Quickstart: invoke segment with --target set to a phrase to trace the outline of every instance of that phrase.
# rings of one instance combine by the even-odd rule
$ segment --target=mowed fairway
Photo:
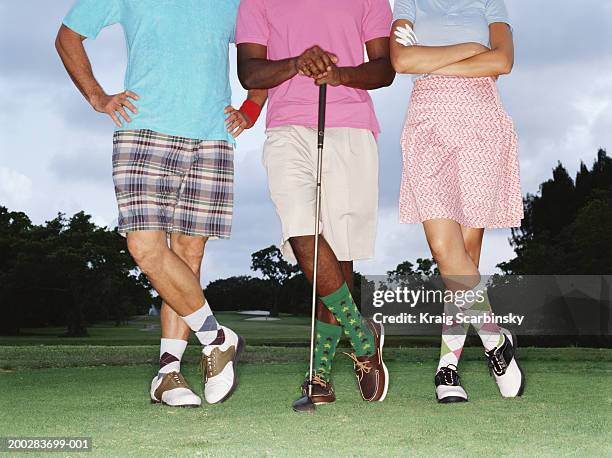
[[[57,338],[64,331],[58,328],[25,330],[23,337],[0,337],[0,436],[92,436],[95,456],[296,456],[319,455],[337,456],[408,455],[464,456],[477,454],[502,455],[612,455],[610,415],[612,404],[612,350],[522,348],[519,356],[529,379],[523,399],[503,400],[499,395],[483,361],[481,348],[466,348],[460,370],[471,402],[460,405],[439,405],[434,401],[432,377],[437,359],[439,338],[388,336],[385,356],[391,375],[390,391],[385,403],[367,404],[359,398],[350,362],[339,350],[334,367],[337,404],[320,407],[314,416],[297,415],[290,408],[307,368],[309,321],[306,317],[282,316],[280,321],[250,321],[243,315],[227,312],[219,314],[219,319],[245,336],[249,345],[238,370],[241,382],[236,394],[225,404],[194,409],[173,409],[149,403],[148,385],[157,368],[159,325],[158,318],[137,318],[120,327],[108,322],[91,327],[87,338]],[[197,391],[201,390],[197,368],[200,347],[193,341],[184,358],[183,372]]]
[[[307,349],[249,347],[239,371],[241,383],[235,395],[224,404],[194,409],[175,409],[149,404],[147,388],[156,367],[145,362],[154,360],[157,347],[4,346],[0,350],[0,436],[92,436],[95,456],[396,456],[400,455],[443,456],[552,455],[611,456],[612,350],[571,349],[522,349],[522,362],[529,379],[523,399],[504,400],[499,395],[477,348],[466,348],[461,368],[464,384],[471,397],[469,404],[439,405],[434,402],[432,376],[438,352],[433,348],[402,349],[390,348],[386,354],[392,379],[385,403],[367,404],[360,400],[348,359],[339,352],[335,366],[335,383],[338,399],[335,405],[320,407],[314,415],[299,415],[289,409],[306,369]],[[193,386],[199,386],[196,367],[197,347],[190,346],[183,371]]]

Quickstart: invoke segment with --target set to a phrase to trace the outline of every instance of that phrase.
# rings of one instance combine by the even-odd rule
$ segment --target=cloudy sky
[[[92,111],[68,79],[55,52],[53,42],[58,26],[74,0],[0,0],[0,204],[26,212],[37,224],[53,217],[60,211],[70,214],[83,210],[91,214],[98,224],[113,226],[116,222],[116,209],[111,176],[111,140],[113,125],[109,119]],[[515,24],[516,64],[514,72],[499,82],[505,106],[514,119],[520,138],[523,193],[536,193],[540,183],[550,177],[552,168],[561,160],[573,174],[582,160],[591,163],[599,147],[612,148],[612,0],[506,0]],[[260,160],[264,135],[262,122],[240,138],[236,158],[236,199],[233,238],[229,241],[212,242],[208,245],[203,276],[205,282],[230,275],[249,273],[250,253],[279,241],[280,226],[268,196],[265,176]],[[401,162],[399,138],[411,89],[410,77],[398,77],[392,87],[372,92],[384,133],[380,136],[381,198],[376,260],[358,263],[357,269],[364,273],[381,274],[407,259],[429,256],[421,226],[399,226],[397,211]],[[120,28],[115,26],[104,30],[96,40],[87,44],[96,75],[108,93],[121,92],[126,58],[124,39]],[[495,273],[497,263],[512,258],[513,252],[508,243],[509,231],[499,230],[486,233],[482,264],[483,273]],[[238,82],[232,65],[234,104],[240,104],[245,94]],[[234,65],[235,53],[232,48],[231,59]]]

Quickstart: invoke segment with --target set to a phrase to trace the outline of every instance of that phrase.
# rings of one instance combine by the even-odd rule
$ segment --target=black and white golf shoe
[[[524,390],[525,380],[524,374],[519,366],[515,356],[516,348],[516,338],[507,330],[502,328],[503,337],[503,341],[501,345],[489,351],[485,351],[485,354],[489,368],[490,373],[494,378],[503,397],[509,398],[521,396]]]
[[[436,398],[439,403],[449,403],[464,402],[468,401],[467,393],[461,385],[459,376],[457,372],[457,367],[451,364],[446,367],[441,367],[436,374],[434,379],[436,387]]]

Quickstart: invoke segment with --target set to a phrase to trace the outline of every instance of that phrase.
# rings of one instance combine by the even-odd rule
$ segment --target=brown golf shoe
[[[312,378],[312,391],[311,400],[315,405],[319,405],[333,403],[336,399],[332,383],[327,381],[316,375]],[[302,396],[308,396],[308,391],[309,379],[307,378],[301,386]]]
[[[192,390],[180,372],[173,371],[168,373],[159,375],[154,378],[151,384],[151,389],[150,394],[152,403],[159,403],[174,407],[199,407],[201,404],[201,399]]]
[[[375,336],[375,353],[371,355],[357,356],[353,353],[347,354],[353,361],[355,373],[362,398],[366,401],[372,402],[377,401],[382,402],[385,398],[387,393],[389,378],[388,371],[382,359],[382,351],[384,344],[384,331],[382,325],[376,323],[370,319],[363,319],[374,335]]]

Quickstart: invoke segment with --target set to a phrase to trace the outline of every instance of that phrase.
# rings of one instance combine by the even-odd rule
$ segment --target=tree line
[[[66,335],[76,336],[86,335],[89,324],[110,320],[119,325],[132,316],[146,313],[152,305],[160,303],[146,277],[142,275],[127,251],[125,240],[116,230],[94,225],[90,216],[81,211],[70,217],[62,214],[42,224],[33,224],[26,214],[0,207],[0,335],[18,334],[25,327],[66,326]],[[498,266],[504,274],[523,275],[554,274],[612,274],[612,159],[601,149],[591,167],[582,164],[574,179],[560,162],[553,171],[552,177],[541,185],[537,194],[529,194],[524,198],[525,217],[520,228],[513,230],[510,242],[516,257]],[[276,246],[271,246],[251,254],[251,274],[216,280],[206,286],[206,295],[217,310],[258,309],[269,310],[273,316],[283,312],[309,314],[311,288],[295,264],[285,261]],[[434,260],[418,259],[415,264],[405,261],[389,272],[390,278],[413,274],[430,275],[436,271]],[[355,274],[355,297],[359,304],[361,275]]]
[[[116,230],[110,230],[96,226],[84,212],[79,212],[69,218],[62,214],[44,224],[36,225],[22,212],[9,211],[6,207],[0,207],[0,328],[0,334],[8,335],[17,334],[23,327],[66,326],[68,336],[87,336],[87,324],[109,319],[120,325],[130,316],[145,313],[152,303],[151,286],[145,276],[140,274],[126,247],[125,241]]]

